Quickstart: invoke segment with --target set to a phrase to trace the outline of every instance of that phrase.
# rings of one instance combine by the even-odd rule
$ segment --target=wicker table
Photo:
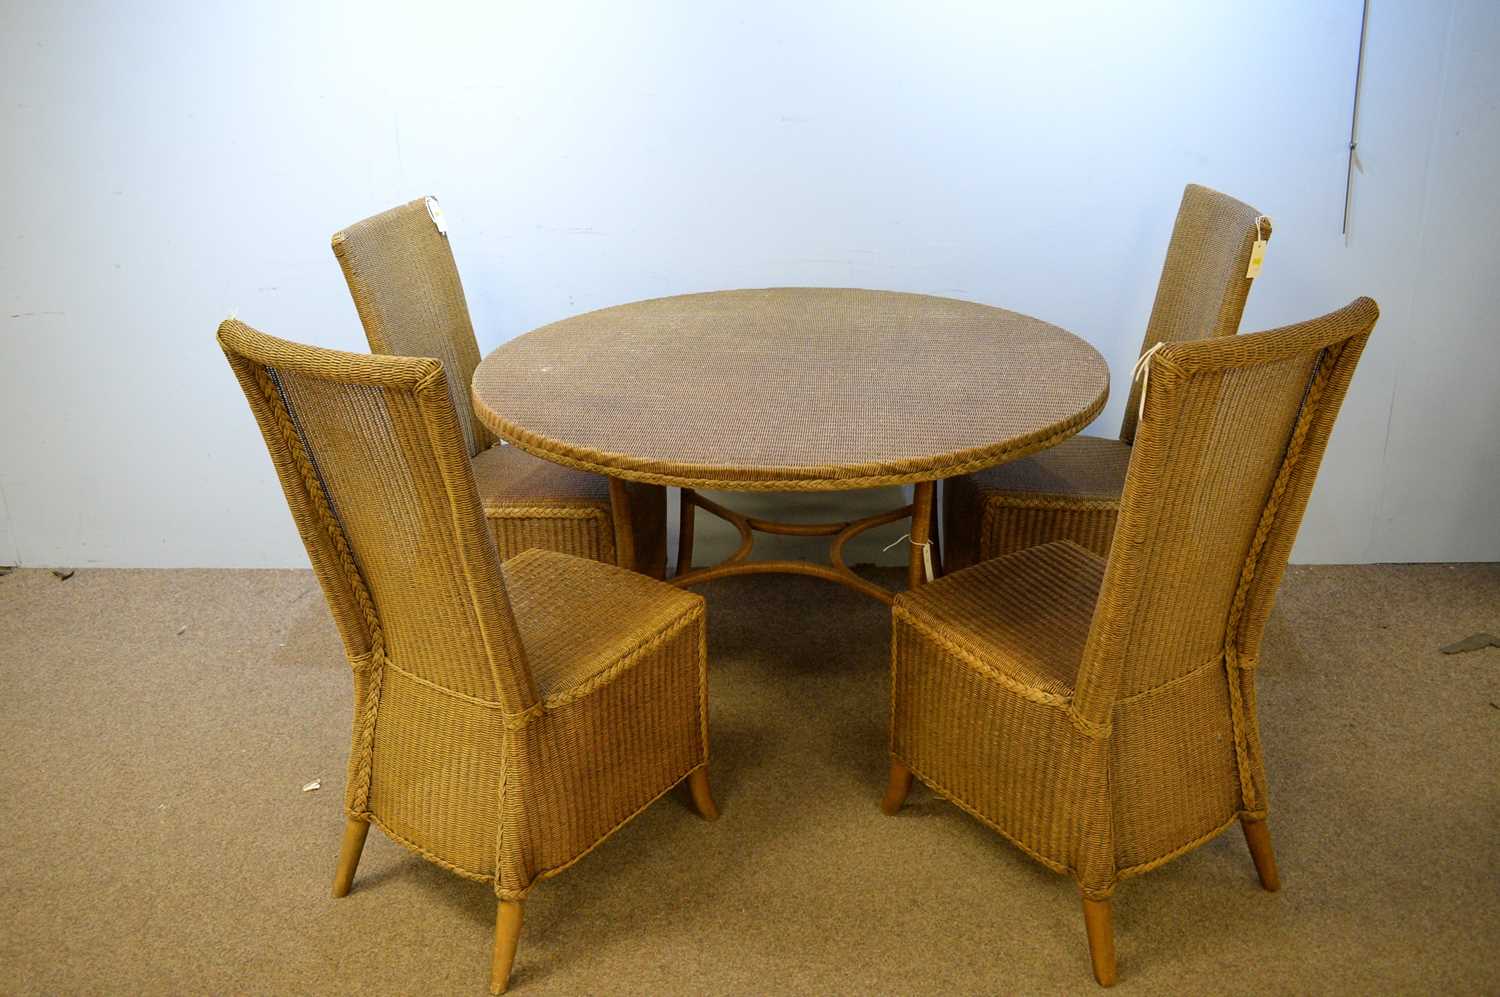
[[[619,539],[630,537],[625,479],[683,488],[683,521],[675,584],[689,585],[732,574],[779,571],[825,577],[889,603],[893,593],[857,575],[841,559],[844,543],[866,529],[911,517],[910,584],[924,577],[923,553],[933,534],[935,480],[998,464],[1054,445],[1079,431],[1097,414],[1108,396],[1108,368],[1098,352],[1073,334],[1028,316],[971,302],[912,294],[846,289],[783,288],[716,292],[642,301],[591,312],[536,329],[499,347],[478,366],[472,388],[477,415],[494,433],[539,457],[609,476]],[[748,518],[695,493],[700,488],[734,491],[843,490],[912,483],[913,503],[880,515],[843,523],[795,524]],[[717,514],[740,529],[741,547],[722,565],[691,569],[693,509]],[[782,560],[748,561],[755,532],[833,537],[829,565]]]

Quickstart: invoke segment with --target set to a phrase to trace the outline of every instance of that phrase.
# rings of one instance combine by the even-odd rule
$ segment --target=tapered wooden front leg
[[[504,993],[508,986],[522,923],[522,902],[501,899],[498,903],[493,953],[490,992],[494,995]]]
[[[913,777],[909,767],[892,757],[889,774],[888,787],[881,806],[885,815],[895,815],[902,807],[910,791]]]
[[[1265,891],[1274,892],[1280,889],[1279,874],[1266,821],[1241,817],[1242,829],[1261,883]]]
[[[706,764],[694,770],[689,776],[688,781],[691,797],[695,810],[705,819],[711,821],[717,819],[720,814],[710,791],[707,768]]]
[[[353,818],[348,818],[342,840],[339,858],[332,893],[336,899],[348,895],[369,829],[369,823]]]
[[[1104,987],[1112,987],[1116,981],[1116,963],[1110,900],[1093,900],[1085,896],[1082,901],[1085,925],[1090,951],[1093,973],[1097,982]]]

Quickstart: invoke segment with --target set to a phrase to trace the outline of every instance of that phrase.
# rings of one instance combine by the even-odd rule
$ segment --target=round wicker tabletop
[[[1053,445],[1081,430],[1101,410],[1108,393],[1108,367],[1094,347],[1062,329],[1022,314],[971,302],[915,294],[849,289],[777,288],[712,292],[642,301],[599,310],[538,328],[497,348],[477,368],[471,387],[478,417],[498,435],[547,460],[626,479],[692,488],[765,491],[831,490],[934,480],[991,466]]]

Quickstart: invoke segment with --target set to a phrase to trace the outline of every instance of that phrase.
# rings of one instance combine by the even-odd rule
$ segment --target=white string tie
[[[934,580],[935,575],[932,557],[932,540],[919,543],[911,539],[909,532],[883,548],[883,552],[889,551],[903,541],[910,541],[912,545],[923,548],[923,562],[925,578],[929,582]]]
[[[1141,386],[1138,411],[1138,422],[1143,419],[1147,388],[1149,383],[1150,362],[1156,353],[1167,344],[1163,341],[1157,343],[1140,356],[1132,371],[1132,382],[1140,380]]]
[[[923,540],[920,544],[911,539],[911,533],[904,533],[880,549],[882,553],[886,552],[899,543],[904,540],[911,540],[912,547],[932,547],[932,540]]]

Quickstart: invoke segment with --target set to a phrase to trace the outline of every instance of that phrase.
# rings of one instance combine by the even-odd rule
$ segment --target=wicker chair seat
[[[562,552],[614,564],[617,556],[607,479],[537,458],[515,447],[497,444],[473,456],[473,469],[483,509],[502,559],[533,548]]]
[[[517,447],[498,444],[479,453],[472,461],[478,491],[487,510],[530,505],[599,508],[608,516],[610,499],[607,478],[578,470],[536,457]]]
[[[608,478],[540,459],[516,447],[497,444],[472,457],[473,471],[482,506],[501,557],[506,558],[530,549],[552,550],[609,564],[618,564],[618,548]],[[630,526],[636,565],[646,575],[662,577],[665,564],[665,489],[629,481],[624,487],[630,499]]]
[[[1063,540],[978,564],[897,596],[895,613],[901,622],[981,674],[1055,697],[1071,697],[1103,576],[1104,561],[1075,544]]]
[[[504,562],[502,572],[520,636],[540,696],[545,701],[563,697],[613,668],[655,637],[672,629],[703,608],[702,597],[664,585],[640,574],[598,562],[555,552],[531,549]]]
[[[1078,435],[1053,448],[979,472],[949,480],[947,490],[949,551],[947,561],[952,570],[963,568],[984,557],[997,557],[1051,541],[1068,540],[1102,557],[1108,554],[1132,449],[1121,440]]]

